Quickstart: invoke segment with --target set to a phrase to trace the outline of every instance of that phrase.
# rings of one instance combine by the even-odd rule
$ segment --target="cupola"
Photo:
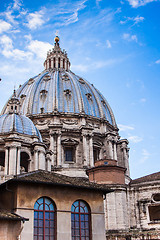
[[[50,49],[47,54],[47,57],[44,63],[44,66],[46,70],[52,69],[59,70],[66,70],[66,71],[70,70],[70,62],[67,56],[67,52],[64,50],[62,51],[59,45],[59,40],[60,40],[58,36],[56,36],[54,40],[55,40],[54,46],[51,51]]]
[[[15,114],[19,113],[20,103],[19,99],[16,97],[16,92],[14,89],[13,95],[9,101],[8,100],[7,109],[8,113],[17,113]]]

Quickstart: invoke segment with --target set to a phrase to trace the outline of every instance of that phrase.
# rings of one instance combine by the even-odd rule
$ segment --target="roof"
[[[16,96],[20,99],[21,103],[20,110],[24,115],[29,114],[29,115],[42,114],[53,114],[54,112],[62,114],[83,114],[94,117],[107,120],[112,126],[116,127],[115,119],[112,111],[108,103],[99,91],[91,84],[77,75],[70,71],[62,70],[64,71],[56,70],[52,71],[46,70],[38,75],[30,79],[23,84],[16,92]],[[6,113],[7,103],[2,111],[2,114]]]
[[[27,117],[26,116],[14,113],[10,114],[10,113],[6,114],[5,114],[1,116],[0,117],[0,134],[6,134],[14,132],[31,136],[37,136],[40,142],[42,142],[42,138],[40,133],[38,129],[35,126],[31,120]]]
[[[12,213],[6,210],[1,210],[0,208],[0,219],[7,220],[20,220],[25,221],[29,220],[25,218],[20,216],[21,215],[15,214],[17,213]]]
[[[160,180],[160,172],[157,172],[149,175],[147,175],[143,177],[132,180],[131,180],[130,184],[133,185],[131,184],[145,183],[149,182],[154,181]]]
[[[82,177],[70,177],[68,176],[42,170],[39,170],[35,171],[18,175],[15,177],[7,181],[10,182],[16,182],[35,183],[48,184],[53,185],[70,187],[75,188],[88,189],[92,190],[105,192],[105,193],[113,191],[104,184],[97,184],[93,182],[90,182],[88,178]]]

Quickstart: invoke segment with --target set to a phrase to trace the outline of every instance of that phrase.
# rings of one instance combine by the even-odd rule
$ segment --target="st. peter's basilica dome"
[[[91,84],[87,81],[80,77],[74,74],[70,69],[70,63],[68,58],[66,52],[59,47],[59,39],[57,36],[55,39],[55,45],[51,52],[50,50],[47,55],[47,58],[44,64],[45,70],[35,77],[31,78],[27,81],[17,90],[16,95],[20,100],[21,104],[21,114],[27,115],[44,114],[51,114],[55,112],[66,114],[83,114],[94,117],[107,120],[112,126],[116,127],[116,125],[113,113],[109,105],[105,99],[99,91]],[[6,105],[2,112],[2,114],[6,113]]]

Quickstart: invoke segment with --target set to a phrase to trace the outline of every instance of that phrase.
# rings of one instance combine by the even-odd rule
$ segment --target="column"
[[[58,58],[56,58],[55,61],[55,65],[58,70]]]
[[[49,60],[47,60],[47,69],[49,69]]]
[[[86,134],[83,134],[83,154],[84,162],[84,166],[88,166],[89,165],[88,162],[87,149],[87,143]]]
[[[61,153],[61,133],[58,133],[57,140],[57,166],[62,166]]]
[[[38,164],[39,166],[38,161],[38,150],[34,150],[34,167],[35,169],[33,170],[38,170],[39,167]]]
[[[116,142],[112,143],[114,144],[114,154],[113,159],[116,160],[117,160],[117,153]]]
[[[50,171],[51,171],[51,159],[49,158],[47,158],[47,169],[45,170]]]
[[[108,142],[109,146],[109,156],[112,160],[113,158],[113,153],[112,142],[110,141]]]
[[[61,57],[60,62],[60,68],[63,68],[63,59]]]
[[[93,139],[91,134],[89,141],[89,145],[90,157],[90,166],[93,167],[94,167],[94,163],[93,152]]]
[[[21,149],[19,146],[17,149],[17,165],[16,174],[20,174],[20,155]]]
[[[67,70],[67,62],[65,58],[65,70]]]
[[[8,166],[9,168],[9,149],[10,148],[6,147],[5,152],[5,175],[8,175],[9,171]]]
[[[53,67],[53,57],[51,60],[51,67],[53,70],[54,65]]]
[[[129,177],[129,167],[128,158],[126,145],[125,148],[123,145],[123,153],[124,163],[127,170],[126,173]]]
[[[42,150],[40,150],[39,153],[39,169],[45,170],[45,164],[46,166],[45,157],[45,152]]]
[[[50,163],[54,165],[54,144],[55,146],[54,138],[54,134],[52,134],[54,133],[50,134],[50,149],[52,152],[53,153],[51,157],[51,161],[53,161]]]
[[[9,157],[9,175],[13,175],[11,174],[15,175],[16,173],[16,154],[17,148],[15,146],[11,146],[10,148]]]

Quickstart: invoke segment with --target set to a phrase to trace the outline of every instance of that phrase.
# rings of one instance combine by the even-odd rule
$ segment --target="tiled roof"
[[[71,177],[55,173],[42,170],[37,170],[39,171],[34,171],[32,172],[19,175],[14,178],[9,180],[9,182],[22,182],[35,183],[39,183],[55,185],[73,187],[86,189],[97,190],[102,191],[107,193],[112,191],[104,184],[97,184],[89,181],[88,178],[82,177]]]
[[[158,172],[148,175],[145,176],[140,178],[135,179],[130,182],[131,186],[133,184],[142,183],[154,181],[160,180],[160,172]]]
[[[13,220],[24,220],[22,221],[29,220],[25,218],[18,215],[14,213],[12,213],[6,210],[1,210],[0,208],[0,219]]]

